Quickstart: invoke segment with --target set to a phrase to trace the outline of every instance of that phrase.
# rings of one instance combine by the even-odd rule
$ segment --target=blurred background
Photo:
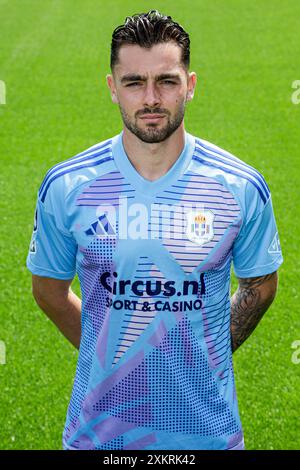
[[[31,275],[25,265],[32,229],[37,191],[47,170],[56,163],[71,157],[92,145],[120,132],[121,124],[118,107],[112,105],[105,80],[109,67],[111,33],[127,16],[156,8],[178,21],[191,34],[191,69],[198,73],[198,83],[194,101],[188,104],[185,122],[188,131],[227,150],[258,169],[265,177],[271,190],[284,258],[279,274],[280,282],[277,298],[254,333],[234,355],[235,375],[240,412],[247,449],[300,449],[300,356],[293,347],[300,338],[299,293],[299,180],[300,94],[295,81],[300,79],[300,3],[296,0],[171,0],[141,1],[113,0],[0,0],[0,218],[0,449],[61,449],[61,438],[76,367],[77,353],[35,304],[31,294]],[[76,278],[72,289],[80,295],[79,284]],[[236,279],[232,278],[232,291],[236,286]]]

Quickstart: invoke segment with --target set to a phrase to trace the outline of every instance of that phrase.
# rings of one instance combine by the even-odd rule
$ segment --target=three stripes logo
[[[109,221],[106,214],[101,214],[98,218],[85,232],[86,235],[91,236],[97,235],[100,236],[112,236],[116,234],[114,229],[110,222]]]

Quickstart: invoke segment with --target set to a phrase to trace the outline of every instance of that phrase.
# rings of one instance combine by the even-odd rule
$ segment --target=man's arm
[[[32,275],[32,293],[38,305],[71,343],[78,349],[79,349],[81,335],[81,299],[72,291],[70,287],[72,280],[62,280]]]
[[[231,333],[232,353],[247,339],[254,330],[262,317],[273,301],[276,294],[278,282],[278,276],[276,271],[272,273],[264,276],[251,278],[238,278],[239,285],[237,290],[231,298]]]

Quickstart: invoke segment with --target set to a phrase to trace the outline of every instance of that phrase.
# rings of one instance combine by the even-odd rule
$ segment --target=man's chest
[[[114,263],[119,266],[128,266],[135,272],[151,274],[156,277],[160,273],[166,276],[192,273],[196,270],[217,268],[229,254],[234,240],[240,227],[240,209],[230,192],[218,183],[199,175],[186,175],[164,190],[151,196],[137,191],[122,175],[114,173],[110,178],[101,177],[80,189],[72,202],[72,223],[70,229],[77,242],[80,253],[89,253],[94,263]],[[85,263],[89,262],[85,255]]]

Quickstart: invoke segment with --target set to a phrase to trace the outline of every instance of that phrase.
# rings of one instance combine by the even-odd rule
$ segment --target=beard
[[[135,113],[134,119],[131,119],[124,109],[119,105],[120,110],[123,122],[127,129],[133,133],[139,139],[146,143],[157,143],[162,142],[172,135],[176,131],[183,121],[185,109],[185,102],[182,102],[176,110],[174,117],[171,117],[171,113],[167,109],[161,108],[149,109],[151,108],[146,108]],[[161,127],[155,123],[150,123],[146,125],[146,128],[142,128],[138,126],[138,117],[144,114],[164,114],[167,118],[167,122],[165,126]]]

